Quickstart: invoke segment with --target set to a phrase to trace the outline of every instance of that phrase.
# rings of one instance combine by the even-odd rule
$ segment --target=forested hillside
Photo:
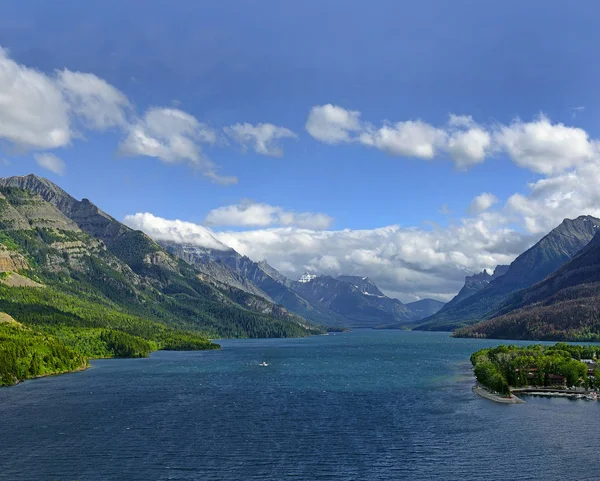
[[[77,224],[36,193],[13,187],[0,187],[0,310],[22,324],[4,324],[0,346],[7,372],[2,382],[7,384],[32,376],[71,370],[84,364],[87,358],[123,356],[128,357],[146,356],[155,349],[213,349],[219,347],[208,338],[229,337],[273,337],[302,336],[323,332],[322,328],[314,326],[259,297],[231,288],[220,290],[202,280],[192,266],[170,255],[144,234],[125,228],[107,228],[102,232],[120,232],[108,248],[103,240],[81,230]],[[36,352],[47,354],[50,349],[57,361],[40,362]]]

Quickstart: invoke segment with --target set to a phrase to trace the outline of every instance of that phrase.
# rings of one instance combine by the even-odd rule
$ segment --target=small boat
[[[265,367],[269,365],[269,364],[264,361],[258,365],[264,367]]]

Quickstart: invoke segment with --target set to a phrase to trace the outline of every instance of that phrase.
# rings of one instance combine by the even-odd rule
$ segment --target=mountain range
[[[540,282],[526,289],[519,291],[508,297],[498,310],[498,315],[491,319],[454,332],[457,337],[485,337],[515,339],[558,340],[577,340],[600,341],[600,231],[578,254],[552,274]]]
[[[144,330],[137,323],[158,323],[170,338],[198,339],[199,346],[208,337],[261,337],[300,336],[324,332],[325,326],[364,327],[400,327],[434,313],[443,303],[427,299],[412,306],[386,296],[369,280],[350,276],[325,283],[326,276],[316,277],[310,289],[302,283],[288,279],[264,261],[255,262],[211,237],[210,248],[170,242],[158,242],[116,220],[87,199],[77,200],[54,183],[34,175],[0,178],[0,270],[3,277],[0,288],[6,291],[0,302],[0,309],[26,325],[35,322],[45,331],[64,331],[64,340],[76,346],[88,334],[83,328],[107,328],[114,325],[93,315],[84,322],[66,308],[72,299],[63,299],[58,306],[47,293],[52,292],[76,297],[74,304],[85,302],[100,314],[102,305],[110,305],[116,316],[136,316],[135,328],[128,329],[125,321],[114,324],[121,333],[142,338],[162,348],[175,348],[177,343],[167,343],[158,336],[138,335]],[[41,320],[32,314],[32,305],[56,311],[56,315],[69,317],[71,329],[51,328],[50,315]],[[16,302],[19,286],[31,287],[26,302]],[[97,349],[104,354],[105,346]]]
[[[0,310],[25,323],[25,316],[34,320],[31,305],[55,310],[57,316],[67,316],[74,327],[81,318],[78,312],[67,312],[68,305],[55,306],[46,292],[72,295],[77,293],[78,299],[87,299],[90,306],[106,305],[125,316],[135,315],[139,321],[158,322],[167,328],[183,330],[212,337],[230,336],[251,337],[295,336],[323,332],[323,328],[315,325],[256,294],[228,285],[217,285],[206,281],[194,267],[174,256],[142,232],[133,230],[113,218],[86,199],[78,201],[48,180],[31,175],[0,179],[0,237],[4,291],[0,299]],[[23,305],[11,300],[25,294],[11,290],[18,282],[43,285],[49,289],[32,289],[26,293],[30,298]],[[101,328],[103,321],[92,316],[88,322]],[[119,329],[132,334],[142,329],[128,329],[122,324]]]
[[[265,261],[255,262],[224,245],[219,248],[209,248],[172,242],[158,241],[167,251],[183,259],[215,282],[232,285],[262,297],[268,301],[276,303],[312,322],[332,326],[379,328],[400,328],[424,318],[436,312],[443,306],[442,302],[430,299],[425,299],[404,305],[400,300],[386,296],[368,277],[342,275],[335,278],[328,276],[304,275],[299,281],[293,281],[285,277]]]
[[[479,321],[494,318],[502,312],[504,303],[513,293],[532,286],[554,272],[574,257],[589,243],[600,228],[600,219],[590,216],[581,216],[575,219],[566,219],[558,226],[533,246],[515,259],[508,268],[502,268],[503,273],[473,292],[472,283],[461,290],[460,296],[464,289],[468,288],[471,294],[465,297],[452,300],[447,307],[423,321],[416,329],[421,330],[453,330],[473,324]]]
[[[421,330],[454,330],[456,336],[543,339],[597,340],[600,332],[600,220],[590,216],[567,219],[509,265],[466,277],[463,289],[447,304],[427,298],[408,304],[387,296],[369,277],[346,275],[336,276],[305,274],[297,280],[288,279],[265,261],[256,262],[222,243],[207,230],[210,242],[199,240],[199,245],[154,239],[117,221],[87,199],[77,200],[49,180],[32,175],[0,179],[0,312],[12,320],[1,325],[14,351],[0,350],[0,361],[13,367],[0,373],[0,383],[10,383],[25,376],[15,353],[31,352],[22,346],[37,345],[43,362],[31,356],[31,372],[57,372],[59,366],[82,366],[89,357],[145,355],[155,349],[207,349],[218,347],[208,338],[305,336],[325,332],[326,328],[413,328]],[[48,353],[57,353],[54,362]]]

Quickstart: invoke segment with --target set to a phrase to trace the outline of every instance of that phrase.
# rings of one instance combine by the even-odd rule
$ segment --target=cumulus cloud
[[[122,155],[154,157],[166,163],[187,162],[214,182],[226,185],[235,183],[239,180],[233,176],[223,176],[218,173],[219,167],[202,153],[200,144],[214,144],[217,139],[216,131],[180,109],[156,107],[148,109],[141,117],[136,116],[133,106],[125,94],[104,80],[90,73],[75,72],[65,69],[49,75],[19,64],[10,58],[6,50],[0,48],[0,140],[5,140],[11,146],[24,150],[47,150],[68,146],[74,137],[84,137],[77,130],[103,131],[110,128],[118,128],[126,136],[117,149]],[[262,127],[259,131],[263,136],[259,148],[276,149],[270,142],[287,135],[285,129],[272,132]],[[44,154],[35,158],[44,167],[63,172],[64,166]]]
[[[314,138],[322,142],[333,144],[345,142],[351,142],[353,134],[359,131],[363,128],[360,120],[360,113],[356,111],[347,110],[341,107],[330,104],[313,107],[310,112],[305,127],[309,134]]]
[[[215,143],[217,134],[208,126],[199,122],[195,117],[181,110],[172,108],[152,108],[147,110],[143,117],[139,118],[128,127],[128,132],[126,137],[119,147],[119,154],[126,156],[144,156],[156,158],[168,164],[186,162],[203,172],[203,174],[217,183],[227,185],[237,183],[237,177],[220,176],[217,172],[218,166],[202,153],[199,143]]]
[[[464,169],[482,162],[491,151],[492,143],[492,135],[475,122],[471,116],[450,114],[448,125],[437,127],[420,120],[411,120],[395,122],[384,121],[381,128],[360,120],[360,112],[347,110],[341,107],[328,104],[313,107],[307,121],[306,128],[310,135],[317,140],[330,144],[354,142],[381,150],[391,155],[428,159],[432,159],[443,153],[447,153],[459,168]]]
[[[261,123],[254,125],[247,123],[239,123],[224,128],[225,133],[233,140],[240,144],[244,149],[251,148],[256,152],[263,155],[275,157],[281,157],[283,154],[283,150],[277,141],[281,139],[290,138],[296,138],[296,134],[287,128],[281,127],[268,123]]]
[[[505,153],[515,164],[541,174],[551,175],[560,173],[599,157],[600,142],[590,138],[585,130],[560,123],[553,123],[543,114],[530,123],[517,120],[508,125],[483,126],[474,121],[473,116],[450,114],[447,124],[437,127],[421,120],[410,120],[395,122],[384,121],[381,128],[360,120],[360,112],[347,110],[341,107],[329,104],[312,108],[306,126],[310,135],[317,140],[327,143],[357,143],[384,151],[392,155],[429,159],[445,155],[453,160],[456,166],[462,170],[483,162],[492,154]]]
[[[35,70],[18,64],[9,57],[7,51],[0,46],[0,138],[5,140],[17,147],[23,149],[51,149],[68,145],[71,140],[72,134],[69,115],[69,107],[56,83],[53,78]]]
[[[406,121],[393,124],[385,125],[377,130],[370,127],[366,127],[365,131],[359,136],[359,140],[362,144],[374,147],[378,149],[394,155],[415,157],[425,159],[431,159],[437,154],[437,150],[445,145],[447,135],[445,131],[434,127],[427,123],[420,121]]]
[[[510,197],[506,204],[506,212],[515,218],[522,219],[525,226],[529,232],[541,234],[546,232],[558,224],[565,218],[572,218],[585,214],[600,217],[600,192],[598,188],[600,180],[600,161],[596,160],[580,166],[570,172],[541,179],[528,185],[528,195],[515,194]]]
[[[200,163],[202,159],[199,147],[196,142],[205,138],[204,132],[206,127],[199,123],[193,116],[178,109],[166,108],[150,108],[143,117],[130,126],[128,135],[119,148],[121,154],[129,156],[147,156],[157,158],[167,163],[174,163],[184,161],[188,161],[192,163]]]
[[[487,210],[492,206],[498,202],[498,198],[494,195],[490,193],[483,193],[478,196],[474,198],[469,207],[468,211],[472,214],[478,214]]]
[[[455,131],[450,134],[447,141],[447,150],[459,169],[464,169],[483,162],[488,155],[492,144],[492,138],[490,134],[477,126],[464,131]]]
[[[217,239],[214,235],[211,230],[196,224],[179,220],[169,220],[158,217],[148,213],[137,213],[125,217],[123,222],[130,227],[137,230],[141,230],[154,239],[160,241],[169,241],[181,243],[185,243],[217,250],[228,250],[229,248]]]
[[[81,118],[87,128],[99,130],[104,130],[111,127],[124,127],[127,122],[127,111],[132,107],[124,94],[101,78],[89,73],[73,72],[66,69],[57,73],[57,84],[61,89],[73,113]]]
[[[502,205],[492,193],[483,193],[474,199],[469,209],[470,216],[446,227],[412,228],[395,225],[365,230],[333,230],[298,227],[294,225],[274,227],[269,215],[259,209],[254,211],[256,218],[252,222],[245,220],[237,223],[256,229],[242,231],[224,230],[212,233],[218,240],[255,260],[265,259],[287,276],[295,278],[307,270],[321,274],[352,274],[372,277],[387,294],[396,296],[405,301],[426,297],[448,300],[462,287],[465,275],[493,268],[498,264],[507,264],[565,219],[587,214],[600,217],[600,160],[592,160],[576,167],[569,172],[547,176],[528,185],[526,192],[514,194]],[[221,212],[239,215],[238,209],[224,208]],[[176,230],[171,229],[169,236],[177,239]],[[145,230],[151,235],[158,235],[155,231]]]
[[[500,127],[495,135],[495,140],[499,147],[505,151],[517,165],[527,168],[535,172],[548,175],[557,174],[598,157],[598,141],[589,139],[588,134],[583,129],[566,126],[562,123],[552,124],[546,116],[542,115],[533,122],[524,122],[517,120],[509,125]]]
[[[425,297],[433,297],[448,300],[461,288],[465,275],[486,268],[491,269],[501,263],[508,263],[531,244],[535,236],[520,233],[498,223],[498,219],[481,216],[463,220],[460,224],[435,229],[405,228],[395,225],[366,230],[320,230],[294,227],[260,228],[255,230],[215,232],[204,227],[186,222],[162,219],[149,214],[137,214],[126,218],[126,223],[132,227],[140,229],[157,239],[192,243],[206,247],[214,246],[214,238],[256,261],[265,259],[284,274],[292,278],[298,277],[306,270],[322,274],[352,274],[372,277],[386,292],[407,301]]]
[[[322,213],[311,213],[309,212],[299,213],[292,211],[287,211],[280,207],[262,203],[257,203],[250,201],[246,201],[241,203],[217,208],[210,211],[205,218],[205,223],[209,225],[226,226],[257,227],[263,227],[276,225],[283,226],[294,226],[303,228],[318,229],[326,229],[332,224],[333,220],[330,216]]]
[[[452,127],[465,128],[470,128],[476,125],[475,121],[473,120],[472,116],[468,115],[458,115],[450,112],[449,116],[448,125]]]
[[[34,153],[34,158],[39,166],[60,175],[64,175],[65,170],[66,166],[63,160],[53,154],[47,153]]]

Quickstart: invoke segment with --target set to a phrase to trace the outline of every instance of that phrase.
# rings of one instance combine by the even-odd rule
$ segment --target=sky
[[[177,239],[200,245],[229,246],[257,261],[264,259],[292,279],[306,272],[371,276],[384,292],[406,302],[428,297],[447,301],[461,288],[465,276],[509,262],[566,218],[586,214],[600,216],[600,131],[596,114],[600,106],[600,63],[595,62],[600,5],[593,1],[485,1],[307,0],[296,2],[276,0],[82,1],[3,0],[0,21],[0,176],[36,174],[49,178],[77,198],[87,198],[118,219],[159,239]]]

